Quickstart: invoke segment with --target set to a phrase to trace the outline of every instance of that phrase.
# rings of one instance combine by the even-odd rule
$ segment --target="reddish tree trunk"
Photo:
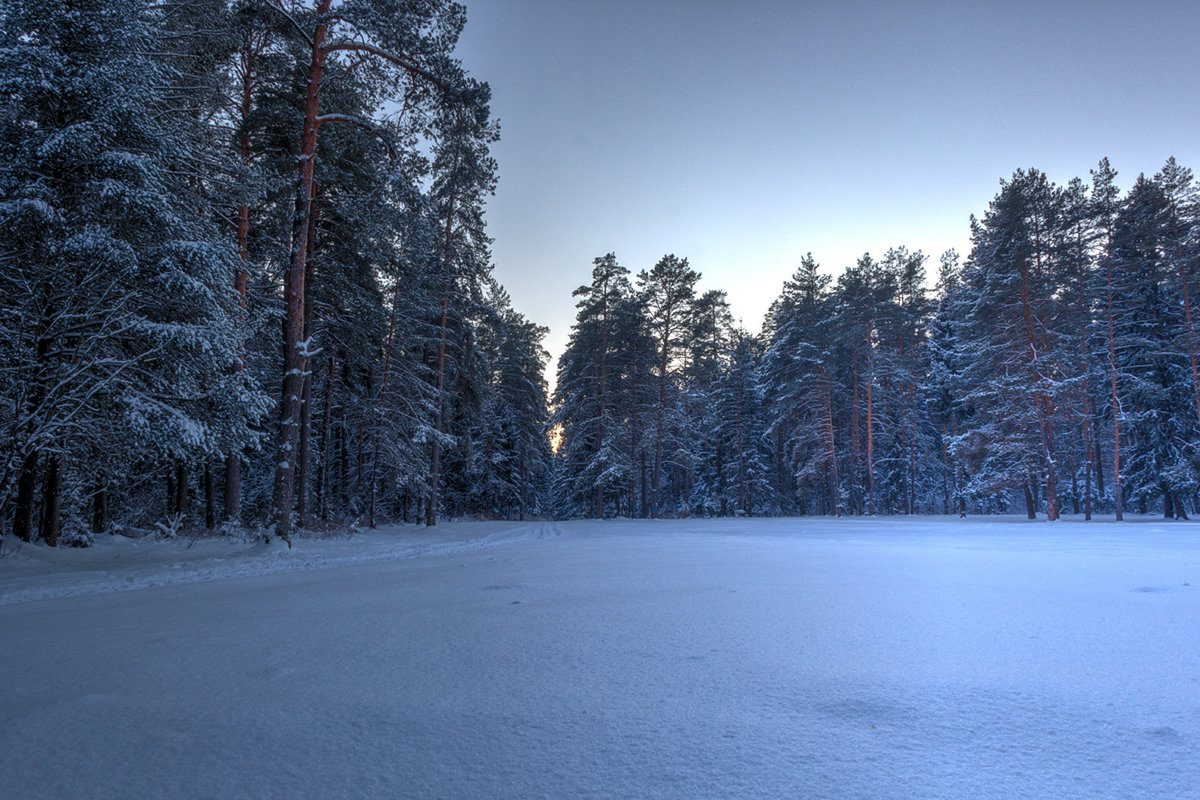
[[[299,438],[302,380],[306,365],[301,346],[304,320],[305,280],[309,225],[318,126],[319,94],[326,56],[324,48],[328,25],[323,21],[313,28],[311,58],[306,92],[294,218],[292,251],[284,282],[285,317],[283,327],[284,373],[282,385],[272,508],[272,517],[276,533],[290,544],[296,477],[295,463]],[[328,13],[332,0],[322,0],[316,11],[322,19]]]

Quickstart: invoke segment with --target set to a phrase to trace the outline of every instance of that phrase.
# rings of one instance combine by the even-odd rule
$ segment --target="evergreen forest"
[[[1191,171],[1172,160],[1123,192],[1108,161],[1061,186],[1036,169],[1017,169],[970,226],[971,251],[930,257],[902,246],[861,258],[834,277],[805,255],[755,334],[736,325],[724,291],[702,289],[686,258],[668,255],[634,273],[611,253],[595,258],[589,283],[575,291],[577,318],[548,397],[544,328],[517,312],[493,272],[483,210],[498,181],[490,90],[454,54],[467,10],[443,0],[0,0],[0,530],[23,539],[84,546],[104,532],[250,531],[269,536],[471,516],[498,518],[1028,513],[1033,516],[1153,513],[1180,519],[1200,511],[1200,387],[1195,319],[1200,263],[1200,205]]]

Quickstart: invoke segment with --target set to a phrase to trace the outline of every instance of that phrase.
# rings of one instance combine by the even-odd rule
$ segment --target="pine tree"
[[[1118,382],[1121,387],[1123,430],[1128,440],[1124,455],[1123,479],[1130,492],[1128,498],[1144,512],[1152,499],[1161,498],[1165,515],[1173,518],[1180,495],[1194,492],[1195,478],[1189,451],[1195,428],[1187,353],[1176,346],[1184,326],[1184,309],[1171,256],[1170,203],[1162,185],[1140,176],[1115,220],[1112,245],[1114,292],[1121,300],[1114,313]]]
[[[566,508],[583,504],[591,517],[603,517],[608,503],[614,502],[629,485],[632,468],[627,447],[623,447],[625,421],[616,387],[621,381],[623,363],[627,356],[621,346],[630,342],[620,335],[622,314],[630,302],[632,290],[627,277],[629,271],[618,264],[613,253],[595,259],[591,284],[576,289],[578,314],[568,347],[559,363],[554,419],[562,431],[562,455],[569,484],[560,484],[560,501]]]
[[[1028,515],[1035,515],[1035,497],[1043,482],[1048,519],[1058,518],[1058,463],[1055,432],[1055,411],[1064,387],[1060,366],[1062,344],[1054,327],[1057,313],[1055,262],[1052,257],[1052,238],[1059,212],[1056,190],[1041,172],[1017,170],[1010,181],[1001,182],[1001,190],[973,232],[972,256],[961,277],[962,336],[968,402],[975,408],[971,429],[960,435],[958,450],[970,459],[975,491],[992,492],[1016,487],[1024,491]]]
[[[785,282],[781,296],[773,305],[770,314],[774,333],[764,358],[764,384],[771,413],[771,433],[775,441],[777,488],[784,501],[784,508],[804,514],[811,508],[823,508],[828,513],[836,515],[842,512],[841,485],[838,476],[837,439],[834,428],[831,371],[835,358],[828,276],[820,273],[818,264],[808,253],[790,280]]]
[[[678,471],[678,433],[679,386],[675,380],[679,357],[685,350],[684,330],[691,310],[699,274],[689,268],[687,260],[670,254],[665,256],[649,271],[642,270],[638,277],[640,291],[644,298],[651,332],[654,337],[657,360],[657,403],[655,408],[654,451],[651,479],[651,515],[658,516],[663,509],[664,466]],[[668,494],[677,501],[681,498],[681,482],[676,473],[668,489]]]
[[[458,64],[449,57],[466,18],[461,5],[439,1],[419,4],[349,0],[338,5],[337,14],[331,14],[332,0],[318,0],[301,15],[290,14],[279,5],[278,10],[309,48],[289,262],[284,274],[284,363],[276,454],[272,517],[278,535],[289,537],[296,490],[296,460],[301,438],[303,382],[307,367],[308,339],[304,338],[306,273],[314,192],[314,172],[319,128],[330,123],[348,123],[375,131],[379,127],[370,120],[320,110],[326,74],[342,53],[351,58],[344,70],[375,69],[377,86],[405,87],[394,94],[418,104],[450,114],[457,124],[487,117],[487,86],[466,80]],[[441,442],[434,440],[433,495],[428,502],[431,523],[436,515],[437,463]],[[437,129],[460,147],[465,139],[440,124]],[[450,229],[457,204],[450,202],[445,215]],[[452,187],[450,198],[459,190]]]
[[[249,425],[265,405],[252,389],[231,382],[228,367],[238,355],[234,252],[215,229],[211,210],[195,177],[196,137],[188,134],[193,121],[171,113],[169,89],[179,81],[166,64],[149,56],[156,44],[153,12],[140,4],[34,2],[3,5],[3,27],[10,35],[0,56],[3,104],[0,140],[6,164],[0,216],[5,332],[1,346],[14,393],[7,395],[13,434],[0,478],[0,503],[6,503],[15,487],[15,531],[24,538],[32,537],[40,464],[44,464],[42,535],[53,544],[59,536],[64,498],[81,479],[73,464],[85,457],[110,465],[173,462],[181,464],[204,462],[254,441]],[[107,515],[109,478],[85,488],[96,500],[96,518]]]

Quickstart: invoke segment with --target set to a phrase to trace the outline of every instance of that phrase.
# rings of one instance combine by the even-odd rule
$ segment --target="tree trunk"
[[[661,468],[664,432],[665,402],[665,394],[672,328],[672,317],[673,303],[669,300],[664,304],[663,337],[660,354],[660,368],[658,384],[658,403],[656,414],[655,448],[651,486],[652,495],[651,514],[655,517],[659,516],[659,510],[661,483]]]
[[[437,374],[435,407],[435,435],[432,445],[430,468],[429,502],[427,503],[425,522],[426,526],[436,526],[442,453],[440,439],[444,421],[444,403],[443,399],[445,371],[449,294],[443,295],[440,322],[440,328],[437,363]]]
[[[31,542],[33,537],[34,522],[36,515],[36,490],[39,456],[38,450],[30,450],[23,459],[17,486],[17,500],[13,525],[14,534],[22,541]]]
[[[329,357],[329,364],[321,424],[321,439],[320,443],[321,457],[317,477],[316,495],[321,519],[328,520],[330,515],[330,496],[332,480],[333,449],[332,434],[332,424],[334,413],[334,391],[338,359],[332,352]]]
[[[630,517],[645,517],[645,494],[644,461],[641,462],[640,476],[638,468],[639,436],[638,413],[639,404],[638,381],[639,353],[638,349],[639,333],[635,328],[632,338],[631,359],[630,418],[631,422],[630,451]],[[637,503],[642,507],[639,516]],[[639,482],[641,491],[639,496]]]
[[[527,502],[527,494],[529,483],[529,474],[527,462],[527,453],[526,448],[523,444],[520,451],[520,465],[521,485],[519,495],[518,521],[525,521]]]
[[[393,293],[384,352],[384,362],[377,401],[371,421],[372,461],[369,488],[369,525],[372,529],[376,527],[376,498],[378,482],[379,458],[379,426],[385,410],[390,380],[390,369],[393,351],[399,301],[400,302],[401,284],[398,280]]]
[[[277,534],[290,544],[296,477],[295,462],[299,440],[301,384],[306,362],[301,345],[305,312],[305,279],[315,155],[318,125],[319,93],[326,55],[324,47],[328,24],[323,21],[314,27],[305,101],[294,218],[292,251],[284,282],[285,314],[283,327],[284,375],[282,385],[271,519]],[[332,0],[321,0],[316,12],[322,20],[328,13]]]
[[[300,423],[296,475],[296,498],[297,518],[301,527],[307,527],[310,523],[309,487],[311,482],[312,372],[310,368],[308,354],[311,350],[311,346],[306,346],[301,384]],[[313,334],[313,306],[312,293],[316,275],[316,228],[317,210],[315,206],[315,197],[318,190],[314,182],[308,225],[308,242],[305,268],[303,324],[303,342],[311,345]]]
[[[57,547],[61,531],[62,467],[61,458],[55,453],[51,453],[47,467],[46,478],[43,494],[44,501],[42,522],[40,534],[42,539],[51,547]]]
[[[237,521],[240,517],[242,471],[240,455],[231,454],[226,457],[225,464],[224,487],[224,516],[226,520]]]
[[[97,488],[92,498],[92,514],[91,529],[93,533],[98,535],[103,533],[110,532],[109,523],[108,494],[106,489],[102,486]]]
[[[240,315],[240,324],[245,325],[248,296],[248,275],[250,259],[249,248],[249,207],[243,204],[238,207],[236,237],[240,265],[235,277],[235,289],[239,295]],[[224,518],[229,521],[237,521],[240,515],[242,470],[240,456],[236,453],[230,453],[225,459],[223,498]],[[242,83],[241,120],[244,126],[251,113],[254,82],[254,64],[257,53],[255,48],[251,47],[242,53]],[[249,135],[242,138],[240,153],[244,165],[251,163],[251,146]],[[239,355],[234,365],[234,371],[240,378],[244,370],[244,351],[245,341],[239,343]]]
[[[1076,311],[1079,322],[1079,339],[1082,362],[1083,423],[1085,463],[1084,508],[1085,520],[1091,520],[1093,511],[1091,479],[1094,467],[1093,458],[1093,423],[1094,415],[1088,374],[1091,364],[1086,326],[1089,318],[1085,296],[1087,281],[1083,258],[1078,261],[1078,273],[1079,291]],[[1080,235],[1079,249],[1083,248]]]
[[[1052,421],[1049,399],[1041,388],[1036,384],[1033,393],[1033,402],[1037,415],[1042,457],[1046,473],[1046,495],[1048,519],[1052,521],[1058,519],[1057,488]],[[1042,380],[1041,367],[1038,354],[1046,350],[1037,331],[1039,327],[1035,322],[1036,315],[1033,310],[1028,264],[1023,262],[1018,265],[1020,277],[1020,299],[1025,337],[1025,346],[1028,351],[1032,377],[1039,385]]]
[[[852,348],[851,362],[853,366],[850,430],[852,461],[852,470],[850,484],[850,514],[862,515],[863,505],[863,499],[861,495],[862,469],[862,453],[860,428],[859,391],[860,377],[859,370],[858,347],[857,341]]]
[[[749,516],[751,511],[745,465],[743,421],[743,406],[742,385],[739,377],[736,395],[736,435],[738,462],[739,490],[741,511]]]
[[[824,363],[818,366],[818,372],[822,402],[821,406],[822,416],[822,436],[825,452],[828,472],[830,508],[832,516],[841,516],[839,495],[840,491],[836,453],[832,409],[832,392],[831,381],[828,375]]]
[[[1121,406],[1118,394],[1115,338],[1113,273],[1111,257],[1106,257],[1107,323],[1108,357],[1114,442],[1113,461],[1113,489],[1115,516],[1117,521],[1123,520],[1123,490],[1121,478],[1121,440],[1120,417]]]
[[[1028,519],[1032,520],[1036,520],[1036,502],[1029,483],[1026,483],[1024,487],[1024,495]]]
[[[876,505],[876,482],[874,465],[873,408],[873,369],[871,365],[872,358],[868,355],[868,363],[866,391],[866,452],[868,477],[867,508],[868,515],[875,516],[877,512]]]
[[[205,459],[203,476],[205,500],[205,529],[211,532],[216,526],[215,482],[211,459]]]
[[[188,485],[189,479],[189,470],[185,461],[179,459],[175,466],[175,477],[174,484],[176,495],[174,504],[176,512],[186,520],[190,510]]]
[[[943,515],[950,515],[950,482],[951,478],[946,423],[943,422],[941,430],[941,451],[942,469],[943,509]]]

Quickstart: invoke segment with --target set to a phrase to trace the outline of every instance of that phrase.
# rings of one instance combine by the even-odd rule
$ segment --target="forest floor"
[[[1200,783],[1200,526],[1146,519],[1125,523],[930,518],[463,523],[385,528],[341,539],[299,540],[294,548],[217,539],[165,542],[102,537],[88,550],[57,550],[5,540],[0,567],[0,797],[390,798],[741,797],[913,798],[1018,797],[1196,797]]]

